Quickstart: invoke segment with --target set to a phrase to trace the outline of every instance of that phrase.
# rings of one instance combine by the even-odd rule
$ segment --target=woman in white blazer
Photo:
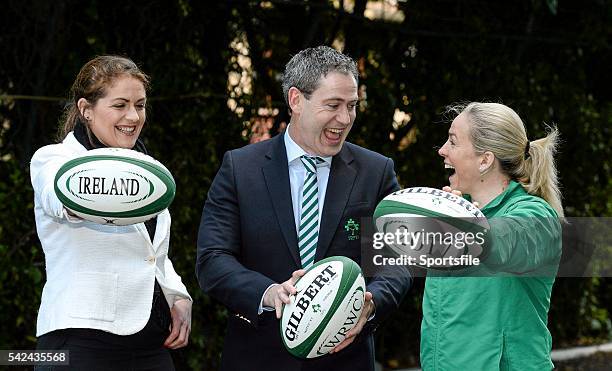
[[[68,349],[70,356],[70,369],[136,369],[169,370],[175,369],[168,350],[187,346],[191,323],[191,298],[168,257],[170,230],[170,213],[166,210],[148,222],[125,226],[102,225],[80,219],[66,210],[55,195],[53,183],[56,172],[64,163],[97,147],[122,147],[146,153],[144,145],[138,138],[145,122],[146,94],[150,80],[130,59],[116,56],[99,56],[82,67],[72,87],[70,101],[63,118],[59,134],[61,142],[40,148],[31,160],[31,179],[35,196],[35,217],[38,235],[45,254],[47,280],[44,287],[37,322],[38,349]]]

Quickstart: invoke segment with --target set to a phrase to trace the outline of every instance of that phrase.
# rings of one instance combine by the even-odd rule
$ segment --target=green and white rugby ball
[[[67,162],[57,171],[54,185],[55,193],[65,208],[81,218],[101,224],[126,225],[139,223],[154,217],[170,205],[175,195],[176,187],[173,177],[166,167],[152,157],[132,150],[119,148],[103,148],[91,150],[81,156]]]
[[[346,335],[356,324],[361,315],[365,298],[365,281],[358,264],[346,257],[336,256],[321,260],[308,270],[296,283],[297,294],[291,297],[291,304],[284,305],[280,325],[281,336],[286,349],[293,355],[300,358],[315,358],[325,355],[345,339]]]
[[[474,204],[463,198],[442,190],[426,187],[413,187],[397,191],[387,196],[377,205],[374,215],[374,221],[377,231],[390,249],[398,255],[413,259],[415,265],[437,269],[456,269],[460,261],[470,262],[482,256],[485,251],[485,243],[490,227],[486,217]]]

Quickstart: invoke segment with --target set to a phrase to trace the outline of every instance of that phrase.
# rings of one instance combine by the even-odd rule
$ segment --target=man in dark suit
[[[196,269],[199,283],[204,292],[223,303],[231,313],[223,349],[222,370],[353,370],[374,370],[373,332],[379,322],[399,305],[411,282],[408,274],[371,277],[367,279],[366,303],[358,323],[329,355],[310,360],[300,360],[290,355],[282,345],[278,320],[282,306],[295,291],[294,282],[315,262],[329,256],[343,255],[361,263],[360,240],[351,227],[363,217],[371,217],[378,202],[385,196],[399,188],[391,159],[345,141],[355,119],[358,96],[358,74],[354,60],[328,47],[304,49],[290,60],[283,76],[283,93],[291,112],[290,124],[286,132],[272,139],[227,152],[209,191],[203,212],[199,231]]]

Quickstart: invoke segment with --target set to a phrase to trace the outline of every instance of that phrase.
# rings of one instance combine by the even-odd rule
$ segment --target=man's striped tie
[[[318,239],[318,226],[319,216],[318,195],[317,172],[316,164],[325,161],[321,158],[302,155],[301,160],[306,170],[302,195],[302,204],[298,238],[298,244],[301,258],[302,268],[307,269],[313,265]]]

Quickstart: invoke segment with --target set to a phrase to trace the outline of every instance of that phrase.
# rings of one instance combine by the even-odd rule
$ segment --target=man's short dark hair
[[[356,64],[353,59],[330,47],[326,46],[319,46],[317,47],[304,49],[290,59],[286,66],[282,78],[282,86],[284,99],[288,106],[288,92],[291,87],[296,87],[309,99],[310,95],[317,89],[320,79],[331,72],[339,72],[344,74],[353,76],[358,83],[358,72]]]

